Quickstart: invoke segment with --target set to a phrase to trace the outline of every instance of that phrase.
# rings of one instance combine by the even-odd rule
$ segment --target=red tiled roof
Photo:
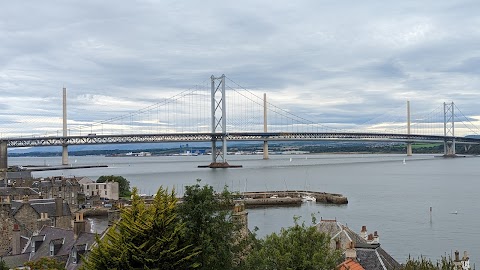
[[[354,260],[349,258],[350,259],[348,259],[336,267],[337,270],[365,270],[359,263]]]

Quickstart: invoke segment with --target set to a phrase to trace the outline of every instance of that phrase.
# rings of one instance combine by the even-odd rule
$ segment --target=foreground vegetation
[[[330,249],[330,237],[317,231],[314,226],[307,226],[303,223],[299,224],[296,217],[294,226],[269,235],[262,239],[257,239],[254,233],[246,233],[245,224],[235,218],[232,208],[233,203],[232,194],[225,189],[220,195],[207,185],[201,186],[200,181],[195,185],[187,187],[182,204],[178,202],[174,190],[169,191],[161,187],[157,192],[153,203],[149,205],[140,197],[135,187],[132,192],[132,206],[122,209],[121,219],[112,226],[102,239],[97,237],[95,246],[84,261],[83,269],[230,269],[234,270],[247,269],[334,269],[342,260],[341,252]],[[404,265],[404,270],[423,269],[455,269],[452,260],[444,258],[437,264],[422,257],[418,259],[409,259]]]

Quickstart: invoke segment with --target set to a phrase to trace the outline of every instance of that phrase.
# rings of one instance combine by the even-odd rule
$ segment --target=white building
[[[94,196],[98,196],[101,198],[111,200],[119,200],[119,186],[118,182],[113,182],[97,183],[87,177],[83,177],[79,182],[82,186],[82,190],[87,197]]]

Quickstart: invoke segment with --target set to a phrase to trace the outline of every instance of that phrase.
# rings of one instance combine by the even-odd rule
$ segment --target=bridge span
[[[454,146],[455,143],[466,144],[480,144],[480,139],[463,137],[407,134],[377,133],[328,132],[238,132],[234,133],[186,133],[164,134],[140,134],[106,135],[65,136],[29,137],[9,138],[0,141],[0,169],[6,169],[8,165],[7,150],[8,147],[30,147],[53,146],[78,145],[113,144],[144,143],[177,142],[211,142],[216,145],[217,141],[255,141],[263,142],[274,141],[355,141],[378,142],[400,142],[408,144],[419,142],[428,142],[449,144]],[[445,154],[448,154],[447,149]]]
[[[189,109],[193,105],[198,103],[194,97],[202,101],[209,99],[210,112],[204,114],[208,116],[209,125],[197,119],[188,122],[188,127],[196,127],[197,132],[183,132],[183,129],[175,129],[177,122],[173,121],[168,125],[170,117],[170,107],[166,105],[167,117],[159,117],[160,106],[154,107],[148,107],[127,115],[133,127],[140,127],[149,123],[155,127],[164,125],[168,127],[165,131],[147,132],[138,129],[120,134],[113,132],[108,135],[103,134],[103,124],[109,125],[110,120],[96,123],[101,129],[101,133],[96,133],[91,123],[89,127],[90,131],[89,135],[71,135],[67,126],[66,88],[63,88],[63,135],[45,136],[12,137],[0,138],[0,173],[8,168],[7,148],[19,147],[62,146],[62,165],[68,165],[68,146],[75,145],[146,143],[175,142],[210,142],[212,155],[211,167],[229,167],[226,161],[227,141],[256,141],[263,142],[263,159],[268,159],[268,142],[273,141],[356,141],[379,142],[400,142],[406,144],[407,155],[412,155],[412,143],[419,142],[435,142],[444,144],[444,155],[449,156],[455,156],[455,143],[468,144],[480,144],[480,139],[455,136],[455,120],[454,103],[443,103],[443,111],[437,113],[444,119],[432,119],[425,122],[429,124],[443,124],[443,134],[428,135],[411,132],[410,104],[407,100],[406,131],[383,133],[378,131],[348,132],[330,128],[326,131],[320,132],[317,125],[301,117],[296,116],[271,104],[268,106],[265,93],[263,99],[255,95],[253,99],[238,92],[239,96],[246,99],[253,107],[245,106],[245,114],[237,113],[238,120],[227,122],[227,99],[225,75],[216,78],[212,75],[210,79],[210,93],[199,94],[195,91],[188,92],[189,96],[184,100],[187,95],[179,95],[160,104],[175,104],[175,109],[171,118],[177,120],[173,115],[182,113],[191,116],[202,115],[202,111],[176,110],[177,104],[187,104]],[[133,124],[133,117],[148,111],[148,119]],[[272,105],[274,110],[269,111],[275,113],[272,125],[267,124],[267,111]],[[310,127],[317,127],[310,132],[303,130],[285,132],[290,127]],[[263,109],[263,122],[251,119],[260,114],[253,106],[259,106]],[[239,97],[233,96],[232,110],[239,107],[243,108],[238,102]],[[151,108],[156,108],[157,119],[153,121],[150,117]],[[268,127],[276,128],[283,132],[268,132]],[[286,122],[279,121],[277,117],[286,117]],[[263,124],[263,131],[259,133],[260,125]],[[180,121],[179,126],[183,127]],[[120,116],[122,122],[124,118]],[[247,130],[242,132],[238,130]],[[258,130],[254,132],[249,130]]]

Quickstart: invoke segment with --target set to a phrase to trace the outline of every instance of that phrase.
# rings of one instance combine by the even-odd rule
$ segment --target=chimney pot
[[[457,261],[458,263],[459,259],[459,252],[457,249],[455,252],[455,261]]]
[[[378,235],[377,231],[374,231],[374,236],[377,237],[378,237]]]
[[[373,234],[369,234],[368,237],[368,241],[373,241],[374,237],[373,238]]]
[[[365,225],[363,225],[361,231],[362,232],[366,232],[367,230]]]
[[[18,224],[14,224],[14,226],[13,230],[15,231],[19,231],[20,229],[19,230],[19,225]]]

